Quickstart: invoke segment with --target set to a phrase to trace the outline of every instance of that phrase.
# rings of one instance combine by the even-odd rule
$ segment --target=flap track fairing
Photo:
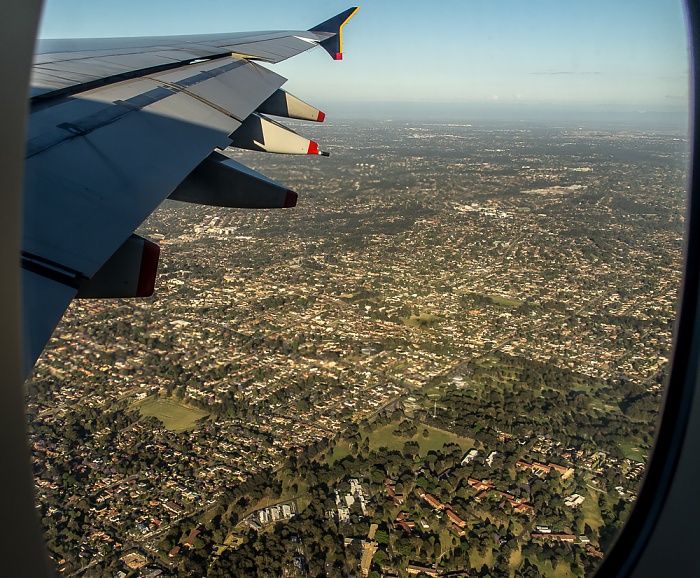
[[[274,116],[319,122],[323,122],[326,114],[321,111],[282,89],[279,89],[258,107],[257,112]]]
[[[160,247],[155,243],[133,233],[92,277],[82,283],[76,296],[78,298],[113,298],[148,297],[152,295],[154,290],[160,251]]]
[[[192,171],[169,196],[170,199],[206,205],[235,208],[288,208],[296,206],[297,194],[278,183],[234,160],[216,152],[213,153]]]
[[[306,138],[279,123],[260,114],[254,113],[245,119],[243,123],[235,132],[230,135],[232,147],[263,152],[285,154],[312,154],[328,156],[328,153],[320,151],[316,142]]]

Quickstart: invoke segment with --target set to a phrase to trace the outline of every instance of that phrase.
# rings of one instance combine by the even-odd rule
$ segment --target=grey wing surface
[[[238,146],[269,151],[319,153],[315,144],[258,113],[322,121],[323,113],[279,89],[286,80],[255,61],[278,62],[321,44],[325,48],[356,10],[352,8],[312,30],[156,38],[47,41],[39,46],[33,67],[25,166],[23,242],[22,247],[25,376],[29,372],[73,297],[124,297],[149,295],[153,291],[158,257],[157,245],[132,233],[167,196],[186,201],[227,206],[268,208],[294,206],[297,196],[279,184],[219,154],[236,140]]]

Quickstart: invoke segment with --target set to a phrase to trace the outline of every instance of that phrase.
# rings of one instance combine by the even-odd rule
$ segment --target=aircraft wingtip
[[[335,60],[343,60],[342,39],[343,26],[359,11],[360,7],[353,7],[344,11],[316,26],[310,29],[311,32],[322,32],[335,34],[319,43],[330,55]]]

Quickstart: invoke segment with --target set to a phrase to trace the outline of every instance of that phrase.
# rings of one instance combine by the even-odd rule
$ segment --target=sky
[[[583,3],[558,0],[470,0],[430,2],[411,0],[367,0],[344,30],[344,61],[334,63],[320,47],[270,68],[289,79],[284,88],[311,103],[328,108],[347,102],[354,110],[396,110],[441,113],[465,109],[496,113],[517,110],[648,114],[654,112],[686,114],[688,99],[688,50],[684,8],[679,0],[589,0]],[[304,30],[353,5],[335,0],[280,0],[251,2],[211,0],[207,3],[179,0],[121,0],[117,2],[86,0],[46,0],[40,38],[172,35],[257,30]]]

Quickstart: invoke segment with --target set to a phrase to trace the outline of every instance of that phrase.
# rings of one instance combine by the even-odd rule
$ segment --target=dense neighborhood
[[[27,384],[37,495],[50,552],[63,576],[137,576],[242,575],[331,576],[497,576],[582,575],[594,569],[633,504],[651,446],[669,356],[681,266],[687,145],[683,133],[623,129],[614,132],[571,128],[476,126],[452,123],[354,123],[323,127],[330,159],[297,159],[240,153],[242,161],[300,192],[299,207],[289,211],[234,211],[166,202],[139,231],[162,244],[161,264],[155,297],[146,300],[74,301]]]

